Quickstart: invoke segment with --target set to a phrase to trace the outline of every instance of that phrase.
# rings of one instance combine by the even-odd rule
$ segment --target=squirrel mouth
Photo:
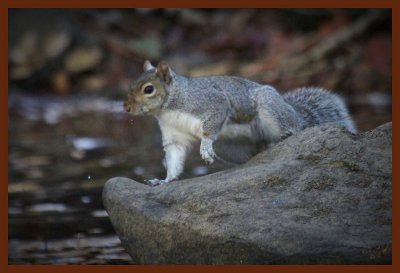
[[[127,113],[131,112],[131,107],[127,105],[126,101],[123,106],[126,112],[129,112]]]

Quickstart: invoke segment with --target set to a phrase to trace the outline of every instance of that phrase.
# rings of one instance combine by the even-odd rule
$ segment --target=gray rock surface
[[[392,123],[387,123],[369,132],[352,135],[335,126],[327,125],[311,128],[288,138],[256,156],[244,165],[206,176],[179,181],[153,188],[126,178],[112,178],[106,183],[103,193],[103,201],[112,222],[124,246],[136,263],[153,264],[346,264],[391,264],[392,215],[391,211],[392,201]]]

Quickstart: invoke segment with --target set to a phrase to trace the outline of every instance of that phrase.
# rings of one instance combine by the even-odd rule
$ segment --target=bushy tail
[[[342,99],[338,96],[328,91],[321,88],[302,88],[296,89],[283,95],[285,101],[291,105],[299,115],[303,118],[304,122],[303,127],[305,128],[329,122],[334,122],[346,128],[353,133],[357,132],[356,128]]]

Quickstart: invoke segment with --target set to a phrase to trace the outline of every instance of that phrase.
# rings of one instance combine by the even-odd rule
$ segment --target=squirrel
[[[185,77],[174,72],[166,61],[162,61],[155,67],[147,60],[143,64],[144,72],[132,85],[124,104],[125,111],[134,115],[152,115],[157,119],[161,130],[167,173],[166,179],[152,179],[147,182],[152,186],[167,183],[178,179],[183,170],[186,155],[196,140],[200,139],[200,154],[207,164],[211,164],[220,157],[214,152],[213,143],[218,139],[228,139],[243,138],[252,143],[262,142],[267,144],[277,142],[303,129],[324,123],[332,122],[342,126],[352,133],[357,131],[346,107],[341,98],[334,94],[322,88],[299,88],[281,95],[271,86],[257,83],[240,77],[226,76]]]

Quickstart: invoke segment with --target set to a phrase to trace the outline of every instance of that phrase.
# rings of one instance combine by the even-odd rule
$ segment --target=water
[[[124,176],[140,181],[153,178],[163,178],[165,172],[162,166],[162,153],[160,133],[155,121],[150,118],[134,118],[122,111],[122,102],[92,97],[76,97],[60,98],[48,96],[33,96],[11,91],[9,95],[9,159],[8,214],[9,234],[8,248],[10,264],[127,264],[134,263],[123,249],[104,209],[101,198],[104,183],[111,177]],[[391,98],[374,95],[349,100],[350,108],[360,130],[365,131],[391,120]],[[221,165],[209,167],[204,165],[198,154],[198,150],[194,149],[193,153],[189,156],[184,177],[203,175],[225,168]]]
[[[123,249],[118,238],[113,229],[102,203],[101,196],[104,183],[112,177],[122,176],[141,181],[156,177],[161,178],[166,174],[162,165],[163,155],[159,130],[155,121],[150,118],[134,118],[122,111],[122,102],[90,97],[79,97],[59,98],[48,96],[32,96],[19,93],[11,93],[9,104],[9,184],[8,189],[9,247],[9,264],[27,263],[40,264],[127,264],[134,263]],[[198,155],[189,157],[188,167],[183,177],[207,174],[209,171]],[[199,166],[203,166],[202,172],[194,171]]]

